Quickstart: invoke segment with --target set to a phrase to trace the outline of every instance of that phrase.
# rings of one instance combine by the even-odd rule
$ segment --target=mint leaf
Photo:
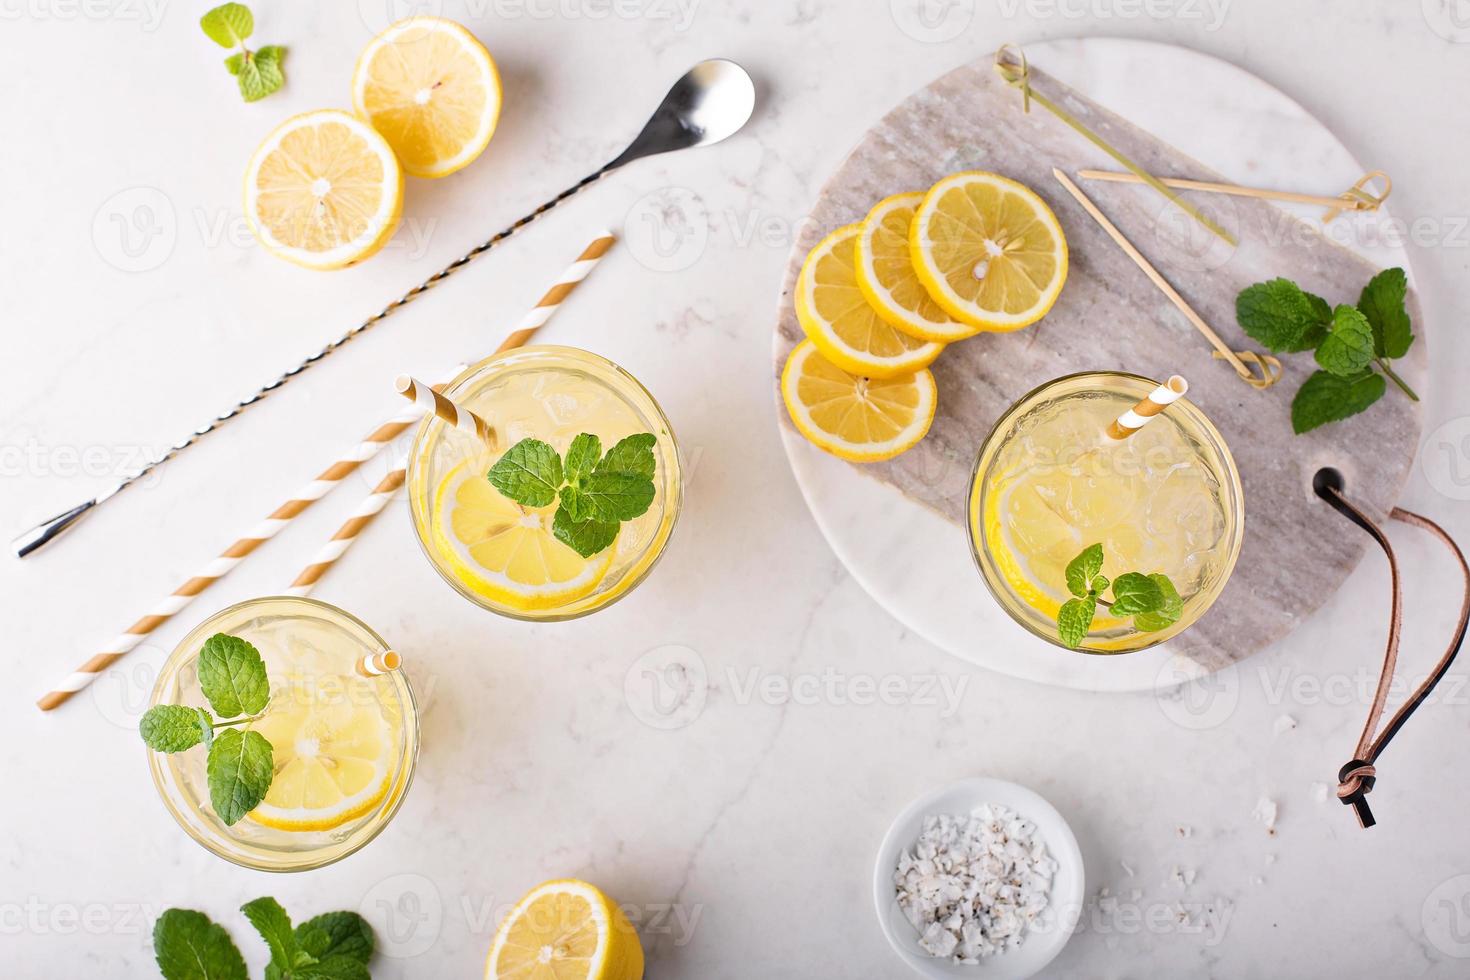
[[[617,522],[637,518],[648,510],[654,498],[655,490],[653,483],[648,478],[633,473],[595,472],[585,483],[582,493],[591,509],[592,519],[610,522]]]
[[[1375,344],[1374,333],[1367,318],[1356,308],[1340,304],[1334,311],[1331,331],[1318,347],[1315,353],[1316,362],[1325,370],[1342,377],[1351,377],[1365,370],[1373,360]]]
[[[193,708],[201,742],[207,747],[213,744],[214,736],[213,719],[208,710],[201,708]]]
[[[371,926],[358,913],[347,911],[324,913],[296,927],[295,935],[299,947],[312,956],[324,962],[334,958],[343,957],[366,964],[374,953],[375,941]]]
[[[624,438],[617,443],[597,465],[595,472],[600,474],[607,473],[625,473],[639,476],[651,481],[656,469],[656,461],[653,449],[656,444],[656,437],[651,433],[638,433]]]
[[[271,964],[288,975],[299,966],[306,966],[316,962],[316,958],[300,949],[288,915],[282,906],[273,897],[262,897],[245,904],[241,910],[267,943],[271,954]]]
[[[565,486],[559,491],[560,507],[558,513],[565,511],[572,522],[580,522],[592,519],[592,504],[586,493],[574,486]]]
[[[164,980],[247,980],[247,971],[243,958],[226,931],[201,912],[172,908],[160,915],[154,926],[153,940],[156,961]]]
[[[607,522],[590,519],[578,521],[571,517],[565,507],[559,507],[553,519],[553,535],[586,559],[610,546],[616,539],[620,526],[618,522]]]
[[[1161,573],[1155,573],[1147,576],[1158,586],[1163,597],[1163,601],[1155,610],[1135,615],[1132,622],[1136,629],[1146,632],[1158,631],[1178,621],[1182,614],[1183,602],[1172,582],[1167,576]]]
[[[1300,434],[1329,423],[1350,417],[1363,411],[1383,396],[1387,384],[1381,375],[1368,371],[1350,378],[1341,377],[1325,371],[1317,371],[1305,381],[1293,400],[1291,411],[1294,432]]]
[[[1104,553],[1101,543],[1095,543],[1084,549],[1066,566],[1065,573],[1066,582],[1069,590],[1073,595],[1082,598],[1087,597],[1090,582],[1099,575],[1104,561]]]
[[[235,64],[236,55],[226,61],[227,67],[237,78],[238,87],[245,102],[255,102],[279,90],[285,83],[283,64],[286,48],[279,46],[265,46],[252,53],[245,52],[240,62]]]
[[[211,803],[218,817],[228,826],[236,823],[263,800],[273,778],[273,751],[270,743],[257,732],[228,729],[218,734],[210,748],[206,764],[206,771]]]
[[[1330,316],[1326,302],[1306,292],[1290,280],[1279,278],[1249,286],[1238,294],[1236,302],[1237,319],[1244,332],[1276,353],[1307,350],[1316,346],[1325,335]]]
[[[563,482],[563,472],[561,460],[555,449],[545,442],[534,438],[527,438],[513,445],[489,470],[488,479],[504,496],[525,506],[544,507],[556,500],[557,491]]]
[[[253,15],[247,6],[237,3],[228,3],[209,10],[201,17],[200,24],[203,31],[209,38],[222,47],[232,48],[240,45],[253,34]]]
[[[565,476],[567,481],[578,488],[593,472],[601,456],[601,442],[597,436],[582,432],[572,440],[566,455]]]
[[[1372,327],[1376,356],[1398,359],[1406,354],[1414,339],[1406,306],[1407,283],[1404,269],[1392,268],[1381,271],[1364,287],[1357,305]]]
[[[254,646],[241,638],[221,633],[211,637],[205,642],[198,659],[197,668],[201,687],[215,713],[222,718],[233,718],[243,715],[253,715],[263,710],[269,699],[269,683],[262,658]]]
[[[178,705],[161,704],[151,707],[140,720],[139,733],[150,749],[158,752],[171,753],[184,751],[200,743],[202,738],[194,708]]]
[[[335,956],[313,964],[297,968],[289,974],[290,980],[370,980],[370,972],[365,963],[348,956]]]
[[[1102,575],[1098,575],[1091,581],[1090,590],[1094,595],[1099,595],[1106,591],[1110,583],[1108,578]]]
[[[1096,612],[1097,603],[1094,597],[1070,599],[1062,605],[1058,615],[1058,628],[1061,641],[1069,649],[1077,649],[1085,639],[1089,631]]]
[[[1112,615],[1119,617],[1134,616],[1159,609],[1165,600],[1160,585],[1144,574],[1131,572],[1119,576],[1113,583],[1114,600],[1110,610]]]

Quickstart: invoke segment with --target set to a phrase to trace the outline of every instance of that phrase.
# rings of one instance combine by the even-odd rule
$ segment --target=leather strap
[[[1470,567],[1458,546],[1440,526],[1421,515],[1395,507],[1390,512],[1390,518],[1421,528],[1438,538],[1451,551],[1459,565],[1465,584],[1457,627],[1453,638],[1431,673],[1394,713],[1382,731],[1375,736],[1396,669],[1402,622],[1402,594],[1399,568],[1392,546],[1381,528],[1342,495],[1343,479],[1335,470],[1322,470],[1314,481],[1314,491],[1341,514],[1366,531],[1383,550],[1389,563],[1392,596],[1389,632],[1379,680],[1367,720],[1354,752],[1354,757],[1339,770],[1337,796],[1344,804],[1352,807],[1362,827],[1372,827],[1376,822],[1365,798],[1377,781],[1376,761],[1388,744],[1445,674],[1459,652],[1470,618]]]

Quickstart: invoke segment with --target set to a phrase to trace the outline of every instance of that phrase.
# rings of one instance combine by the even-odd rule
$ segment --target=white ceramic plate
[[[1085,690],[1123,692],[1168,689],[1201,675],[1193,661],[1171,655],[1167,645],[1118,657],[1083,656],[1053,646],[1017,626],[985,589],[970,555],[964,529],[808,443],[787,424],[780,429],[794,475],[825,538],[853,576],[877,602],[908,627],[942,649],[987,668],[1032,681]],[[1297,189],[1306,173],[1324,190],[1346,190],[1366,170],[1325,126],[1289,97],[1245,70],[1199,52],[1160,43],[1114,38],[1092,38],[1027,44],[1030,62],[1234,181],[1258,186]],[[1411,267],[1386,209],[1337,218],[1331,236],[1381,266]],[[1320,216],[1320,208],[1287,206],[1308,221]]]
[[[1085,882],[1082,856],[1072,829],[1051,804],[1030,789],[1002,780],[976,776],[925,794],[911,802],[893,822],[878,851],[874,871],[874,903],[880,925],[894,951],[918,974],[938,980],[973,977],[982,980],[1023,980],[1040,972],[1058,955],[1071,936],[1081,912]],[[985,803],[1003,805],[1034,822],[1049,854],[1058,862],[1045,923],[1032,926],[1020,947],[983,959],[979,964],[960,964],[926,955],[918,946],[919,935],[898,907],[892,879],[900,853],[917,843],[925,816],[939,813],[964,814]]]

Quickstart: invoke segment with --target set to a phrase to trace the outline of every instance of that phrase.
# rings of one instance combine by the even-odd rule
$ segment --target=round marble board
[[[1207,345],[1052,179],[1050,169],[1119,168],[1039,106],[1022,114],[1019,93],[996,82],[988,58],[948,74],[905,100],[867,133],[822,190],[788,261],[774,341],[778,406],[780,368],[801,334],[790,297],[804,255],[824,233],[863,215],[883,195],[923,188],[943,174],[964,169],[989,169],[1026,182],[1052,205],[1068,236],[1073,266],[1061,298],[1046,319],[1018,334],[983,335],[947,348],[935,365],[940,411],[926,441],[891,463],[856,466],[827,455],[801,438],[780,406],[781,433],[794,474],[824,535],[851,573],[884,608],[935,645],[982,666],[1025,679],[1086,690],[1137,691],[1167,687],[1239,660],[1279,640],[1323,603],[1362,558],[1368,542],[1310,494],[1311,475],[1323,464],[1343,470],[1350,494],[1376,516],[1384,515],[1403,489],[1422,424],[1417,408],[1392,389],[1368,414],[1298,437],[1289,430],[1289,400],[1312,367],[1309,354],[1288,356],[1286,378],[1270,392],[1255,392],[1210,357]],[[1164,646],[1116,658],[1080,655],[1046,644],[1015,625],[988,593],[971,559],[963,525],[963,497],[974,455],[997,414],[1028,390],[1055,376],[1086,369],[1124,369],[1160,378],[1176,370],[1191,378],[1191,396],[1222,430],[1237,460],[1246,490],[1247,540],[1227,590],[1199,623]],[[1347,188],[1367,170],[1324,126],[1283,93],[1240,68],[1187,49],[1123,38],[1042,42],[1026,48],[1037,91],[1051,95],[1155,174],[1211,177],[1256,186],[1327,193]],[[1233,321],[1233,296],[1249,283],[1285,274],[1334,303],[1351,302],[1376,268],[1409,265],[1384,209],[1320,223],[1321,210],[1210,195],[1190,199],[1241,239],[1234,249],[1211,237],[1148,188],[1083,181],[1083,188],[1235,348],[1255,347]],[[1427,343],[1410,292],[1417,339],[1402,369],[1423,393]],[[1311,587],[1297,591],[1272,586],[1295,568]]]

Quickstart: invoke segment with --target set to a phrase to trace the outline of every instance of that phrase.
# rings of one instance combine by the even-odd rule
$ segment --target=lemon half
[[[645,959],[638,936],[623,911],[595,886],[579,880],[567,879],[545,882],[523,897],[500,925],[487,958],[485,980],[642,980]]]

